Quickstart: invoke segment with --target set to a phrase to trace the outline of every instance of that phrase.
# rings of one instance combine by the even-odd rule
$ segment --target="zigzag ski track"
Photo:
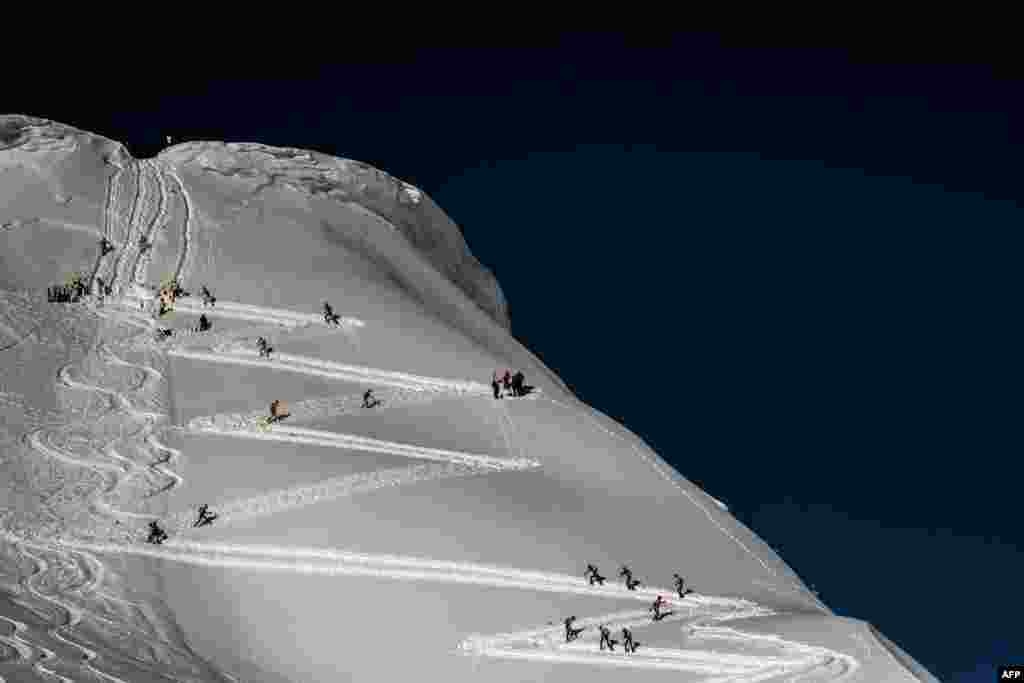
[[[205,418],[198,418],[188,426],[188,432],[203,433],[242,438],[326,446],[352,451],[386,454],[474,466],[497,471],[512,469],[519,470],[540,467],[539,461],[523,458],[505,458],[425,447],[382,440],[351,434],[301,428],[279,423],[264,431],[257,428],[254,423],[251,428],[224,428],[201,421]]]
[[[441,392],[456,395],[487,396],[491,389],[480,383],[463,380],[456,380],[380,370],[364,366],[351,365],[284,353],[275,353],[271,359],[261,358],[255,350],[234,348],[229,350],[219,349],[208,351],[176,348],[168,351],[170,355],[206,361],[277,369],[342,381],[377,386],[389,386],[411,390]]]
[[[206,313],[215,318],[220,317],[293,327],[305,324],[317,324],[326,326],[321,315],[298,312],[284,309],[260,306],[218,299],[212,307],[204,306],[201,301],[193,298],[182,298],[175,302],[175,310],[196,314]],[[357,318],[346,316],[340,318],[340,328],[360,328],[365,326],[365,322]]]

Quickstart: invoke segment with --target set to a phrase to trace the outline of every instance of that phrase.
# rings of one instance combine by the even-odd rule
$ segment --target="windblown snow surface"
[[[510,334],[506,304],[495,278],[472,257],[457,227],[422,192],[362,163],[256,144],[185,143],[141,161],[112,141],[44,119],[0,116],[0,615],[0,677],[6,681],[620,681],[934,681],[928,673],[865,622],[834,616],[768,546],[622,426],[581,402]],[[489,381],[496,368],[522,369],[534,392],[494,401]],[[91,289],[78,303],[48,303],[46,290],[78,273]],[[162,318],[155,311],[157,284],[176,277],[187,291]],[[272,399],[283,399],[291,416],[267,426],[261,422]],[[170,535],[162,546],[145,543],[147,524],[155,519]],[[191,526],[203,501],[220,517],[209,527]],[[641,584],[628,591],[617,572],[626,563]],[[583,574],[590,561],[608,580],[592,586]],[[581,636],[566,643],[562,620],[571,615]],[[655,621],[649,608],[658,595],[666,597],[664,618]],[[611,652],[599,643],[602,624],[619,643]],[[678,571],[693,592],[679,598],[672,575]],[[329,326],[319,314],[326,300],[340,317]],[[631,629],[637,649],[623,652],[623,628]],[[260,335],[274,348],[268,359],[255,351]],[[373,389],[380,405],[362,408],[364,390]],[[203,284],[217,297],[210,307],[197,296]],[[157,327],[173,328],[173,336],[157,341]],[[204,312],[214,328],[195,331]],[[101,255],[101,237],[115,248]]]

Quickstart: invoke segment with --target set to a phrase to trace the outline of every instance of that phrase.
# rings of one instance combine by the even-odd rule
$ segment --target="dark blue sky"
[[[245,141],[314,149],[371,163],[427,191],[460,224],[475,254],[496,273],[510,302],[514,332],[588,402],[624,423],[760,534],[838,613],[868,620],[945,682],[993,681],[995,664],[1024,660],[1024,525],[1022,521],[1019,356],[1024,160],[1024,82],[1004,56],[962,40],[954,46],[877,43],[871,53],[837,35],[804,49],[780,36],[772,47],[732,33],[659,37],[571,36],[531,49],[380,49],[355,61],[289,63],[144,61],[155,78],[135,80],[105,102],[88,79],[70,79],[57,90],[7,84],[0,111],[49,117],[123,141],[137,157],[159,152],[164,137]],[[338,49],[333,59],[369,52]]]

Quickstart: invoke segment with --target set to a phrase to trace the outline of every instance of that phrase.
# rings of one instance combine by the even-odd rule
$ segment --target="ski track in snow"
[[[592,586],[581,577],[468,563],[383,555],[370,555],[325,549],[235,545],[188,541],[181,534],[160,546],[59,536],[44,539],[48,551],[70,550],[79,553],[88,567],[101,567],[78,592],[97,592],[104,566],[89,553],[142,555],[194,564],[244,569],[458,583],[651,602],[660,594],[673,612],[659,623],[686,621],[692,630],[688,642],[723,639],[742,644],[768,641],[791,654],[787,657],[762,657],[705,651],[643,647],[631,655],[600,652],[590,632],[577,643],[557,644],[560,627],[545,627],[517,633],[469,637],[459,647],[460,652],[493,657],[640,668],[670,669],[713,676],[704,683],[751,683],[783,675],[802,682],[808,666],[820,674],[825,666],[830,680],[846,679],[859,666],[852,657],[817,647],[710,626],[703,623],[776,614],[747,600],[691,594],[681,600],[669,589]],[[185,429],[194,432],[325,446],[436,461],[333,478],[217,504],[218,525],[390,487],[502,471],[540,468],[541,462],[515,455],[514,423],[504,401],[498,407],[498,424],[509,457],[505,458],[431,448],[279,423],[264,430],[256,429],[256,414],[223,414],[193,419]],[[384,407],[444,395],[490,396],[491,388],[485,383],[416,375],[275,352],[272,359],[261,359],[255,350],[238,347],[238,330],[201,338],[213,348],[205,351],[182,348],[186,342],[143,348],[185,358],[297,372],[340,381],[394,387],[399,391],[384,394]],[[128,479],[116,476],[150,468],[170,482],[155,494],[183,485],[183,479],[172,467],[181,452],[160,442],[153,432],[157,422],[167,422],[167,413],[136,407],[124,392],[74,379],[65,365],[58,373],[58,381],[66,387],[102,393],[111,398],[111,414],[118,411],[144,424],[137,430],[146,445],[164,455],[146,466],[119,454],[110,444],[104,451],[119,464],[100,462],[77,456],[51,444],[52,432],[38,428],[25,436],[25,444],[50,458],[115,474],[114,483],[91,503],[108,515],[144,520],[155,516],[114,509],[103,500]],[[151,161],[132,165],[136,175],[135,195],[122,242],[111,268],[120,304],[154,299],[133,286],[145,279],[153,249],[126,256],[134,231],[152,243],[154,232],[167,217],[169,191],[160,168]],[[249,321],[294,332],[321,328],[321,316],[224,300],[209,308],[185,297],[174,303],[178,311]],[[54,638],[84,652],[84,667],[100,679],[123,683],[120,679],[90,667],[97,654],[60,634],[82,620],[82,610],[39,592],[32,579],[47,572],[46,560],[26,552],[38,569],[23,582],[27,592],[62,609],[68,618],[49,632]],[[623,436],[610,431],[584,411],[545,396],[573,413],[580,412],[604,433],[628,444],[650,467],[700,509],[713,524],[775,576],[776,572],[727,530],[667,472]],[[187,276],[195,220],[194,207],[180,177],[170,168],[165,174],[176,184],[184,206],[180,248],[173,274],[178,281]],[[40,663],[57,655],[18,638],[26,626],[3,616],[14,630],[0,642],[42,674],[69,681]],[[360,412],[355,395],[297,402],[295,420]],[[633,610],[578,620],[581,626],[643,627],[650,623],[646,612]],[[116,165],[108,182],[103,235],[113,243],[123,167]],[[152,378],[161,383],[165,376],[154,367],[122,360],[101,342],[97,352],[107,363],[140,368],[144,378],[127,392],[138,395]],[[143,329],[136,339],[155,328],[155,322],[115,313],[103,315]],[[167,530],[189,533],[193,519],[182,513],[168,517]],[[365,325],[360,319],[344,317],[340,327],[346,334]],[[160,200],[155,208],[145,171],[154,177]],[[95,279],[111,259],[100,259],[90,279]],[[127,266],[127,293],[121,283],[122,262]],[[152,216],[144,233],[142,225],[147,214]]]
[[[48,602],[56,606],[61,617],[60,622],[48,630],[48,634],[55,639],[82,652],[84,659],[79,665],[94,674],[106,679],[121,683],[128,682],[95,669],[91,664],[98,656],[96,652],[70,639],[64,635],[64,631],[71,632],[78,623],[82,620],[84,613],[82,609],[74,605],[43,593],[34,584],[34,579],[43,576],[48,568],[48,563],[39,556],[23,548],[22,552],[36,564],[36,571],[21,581],[22,585],[28,593],[40,601]],[[43,672],[67,681],[74,680],[62,677],[54,671],[43,668],[37,663],[36,668],[42,668]],[[51,652],[52,658],[57,659],[56,654]]]
[[[35,569],[30,575],[21,579],[20,583],[27,593],[40,602],[48,603],[56,607],[56,624],[52,623],[45,633],[51,638],[82,652],[82,659],[74,662],[63,661],[54,650],[20,639],[31,648],[40,652],[39,659],[43,661],[58,661],[65,667],[76,667],[84,669],[94,678],[115,683],[130,683],[124,679],[98,669],[94,664],[100,655],[88,647],[68,638],[75,628],[85,617],[116,626],[119,624],[95,612],[84,609],[40,590],[36,583],[50,570],[50,564],[40,556],[45,552],[60,555],[60,551],[53,547],[12,539],[5,533],[5,540],[16,543],[24,556],[33,562]],[[68,556],[80,556],[81,562],[68,562],[78,567],[85,566],[77,573],[86,577],[80,586],[66,586],[59,590],[76,593],[84,597],[90,594],[99,594],[98,587],[102,582],[104,573],[103,564],[90,553],[81,550],[65,551]],[[30,650],[25,661],[37,673],[63,680],[71,680],[42,665],[40,661],[34,661]],[[37,609],[25,606],[46,622],[54,621]],[[18,622],[17,631],[27,632],[27,626]],[[127,603],[123,600],[103,595],[108,599]],[[182,654],[172,646],[170,650]]]
[[[390,386],[405,389],[438,392],[453,395],[486,396],[491,390],[484,385],[475,382],[423,376],[321,360],[309,357],[275,352],[270,359],[261,358],[256,350],[241,348],[221,347],[208,351],[177,348],[167,351],[170,355],[201,360],[275,369],[307,374],[329,379],[373,386]]]
[[[167,194],[164,179],[157,165],[149,161],[143,162],[155,179],[159,195],[158,209],[152,213],[152,217],[144,234],[145,239],[150,246],[146,251],[139,251],[136,255],[132,264],[127,284],[130,286],[138,283],[140,271],[144,274],[148,272],[148,268],[155,245],[154,244],[154,232],[162,225],[165,218],[167,206]]]
[[[0,351],[4,351],[12,349],[18,346],[29,339],[35,337],[38,342],[39,336],[39,330],[42,325],[42,322],[28,332],[22,335],[16,331],[0,322],[0,332],[12,337],[16,337],[16,340],[0,347]]]
[[[748,600],[691,594],[681,601],[668,588],[651,588],[629,591],[623,586],[591,586],[583,577],[497,566],[406,556],[361,553],[325,548],[308,548],[218,543],[172,539],[159,546],[150,544],[124,544],[72,538],[55,538],[50,541],[57,546],[98,553],[142,555],[211,566],[231,566],[318,574],[375,576],[386,578],[465,583],[650,603],[660,593],[668,606],[690,610],[694,615],[736,612],[738,618],[759,614],[775,613]]]
[[[764,657],[707,651],[643,647],[631,655],[601,652],[596,644],[557,645],[558,627],[543,627],[518,633],[468,637],[459,647],[461,654],[637,668],[658,668],[729,677],[713,680],[741,682],[759,681],[789,673],[792,681],[801,681],[829,666],[830,680],[843,680],[858,668],[857,660],[847,655],[770,636],[761,636],[728,629],[706,627],[702,624],[776,614],[749,601],[691,594],[682,600],[670,596],[665,603],[674,612],[658,623],[688,622],[692,634],[688,642],[711,639],[729,639],[741,645],[757,641],[774,645],[792,656]],[[667,589],[628,590],[619,586],[595,587],[580,577],[431,559],[346,552],[327,549],[208,543],[172,540],[160,546],[127,545],[61,539],[56,544],[97,553],[119,553],[143,555],[192,564],[258,571],[281,571],[315,575],[354,576],[488,586],[649,602],[654,595],[673,595]],[[585,618],[576,623],[593,632],[596,625],[605,624],[612,628],[637,628],[652,624],[646,611],[631,610]],[[583,641],[595,640],[591,633]]]
[[[31,661],[34,657],[34,648],[31,643],[24,639],[23,634],[27,633],[28,627],[24,623],[0,614],[0,621],[5,622],[12,628],[11,635],[7,636],[0,635],[0,642],[7,646],[15,655],[13,658],[6,656],[0,660],[0,663],[9,662],[13,659],[26,662]]]
[[[68,388],[99,392],[109,395],[115,402],[121,405],[123,410],[142,419],[148,418],[157,421],[164,421],[169,419],[169,415],[163,412],[149,411],[136,407],[126,395],[118,391],[99,386],[92,385],[73,379],[68,372],[70,366],[63,366],[58,373],[59,382]]]
[[[402,406],[429,403],[437,399],[438,394],[406,389],[400,389],[396,391],[382,390],[375,390],[374,397],[382,403],[371,409],[362,406],[362,394],[344,394],[323,398],[288,403],[290,415],[287,419],[290,424],[347,415],[367,415],[390,410]],[[263,411],[251,411],[244,413],[222,413],[196,418],[188,423],[199,426],[212,425],[228,429],[240,429],[252,427],[262,418],[267,417]]]
[[[296,326],[279,326],[271,324],[261,324],[225,331],[206,330],[202,332],[195,328],[173,328],[173,335],[168,339],[157,340],[151,335],[141,336],[121,346],[129,350],[150,350],[172,355],[179,350],[197,349],[212,352],[216,348],[241,344],[255,347],[257,338],[261,336],[266,338],[272,348],[286,338],[291,339],[298,338],[301,331],[311,329],[311,325],[304,324]],[[284,332],[274,334],[283,328]]]
[[[113,244],[112,225],[116,209],[116,205],[118,198],[118,182],[122,170],[120,166],[112,164],[115,169],[107,181],[105,201],[103,212],[103,238]],[[100,250],[89,284],[89,290],[93,292],[94,284],[106,260]]]
[[[539,461],[521,458],[505,458],[425,447],[382,440],[358,435],[290,426],[286,423],[276,423],[265,430],[260,429],[253,423],[251,427],[223,427],[203,422],[204,418],[198,418],[190,423],[188,430],[194,433],[208,433],[243,438],[325,446],[355,451],[386,454],[475,466],[493,470],[534,468],[540,466]]]
[[[192,297],[184,297],[175,302],[175,310],[195,314],[205,313],[214,318],[227,318],[293,327],[312,324],[327,326],[320,314],[304,313],[284,309],[253,305],[217,299],[216,303],[210,307],[204,306],[201,301]],[[357,318],[345,316],[339,318],[339,329],[365,327],[365,322]]]
[[[145,468],[120,454],[111,446],[105,449],[107,454],[125,465],[99,462],[70,454],[43,441],[52,431],[47,429],[37,429],[27,434],[23,439],[26,445],[45,455],[72,465],[88,467],[101,474],[105,471],[126,474],[134,474]],[[165,420],[169,418],[168,414],[141,410],[134,407],[124,394],[98,385],[90,384],[72,379],[68,372],[70,366],[63,366],[57,374],[61,382],[71,388],[108,394],[121,404],[123,410],[145,421],[139,432],[152,430],[154,419]],[[170,491],[183,483],[183,478],[167,465],[180,455],[180,451],[169,447],[158,441],[154,435],[148,434],[143,441],[153,449],[166,455],[145,466],[162,476],[169,483],[157,489],[154,494]],[[154,515],[144,515],[114,508],[105,501],[105,497],[115,494],[119,486],[129,479],[118,477],[115,482],[91,502],[92,506],[115,516],[152,519]],[[161,379],[163,375],[153,368],[123,361],[101,345],[101,355],[106,355],[111,363],[139,367]],[[145,379],[134,390],[138,391],[146,383]]]
[[[182,227],[181,242],[178,260],[175,267],[173,276],[176,281],[181,282],[188,274],[185,269],[187,265],[191,246],[194,215],[192,202],[182,181],[175,171],[169,168],[166,172],[176,184],[184,206],[184,218]]]
[[[321,480],[311,484],[296,486],[271,492],[261,495],[213,504],[217,517],[216,524],[218,528],[226,524],[256,517],[266,516],[323,502],[397,486],[403,486],[460,477],[467,477],[489,473],[494,470],[455,464],[428,464],[424,463],[403,468],[386,469]],[[170,533],[177,531],[190,531],[196,515],[181,513],[160,526]]]
[[[717,677],[700,680],[724,683],[751,683],[789,674],[789,682],[809,681],[824,673],[828,680],[846,680],[859,669],[859,663],[853,657],[824,648],[806,645],[774,636],[747,633],[725,627],[706,624],[770,615],[775,613],[758,607],[745,608],[739,606],[731,610],[690,609],[687,614],[671,614],[657,623],[686,621],[687,645],[700,645],[702,641],[723,640],[739,646],[754,644],[777,649],[780,654],[774,656],[733,654],[712,650],[651,647],[638,640],[636,652],[627,653],[623,650],[604,652],[601,648],[599,626],[607,626],[613,638],[624,628],[635,629],[653,624],[646,612],[627,611],[576,620],[573,627],[584,627],[584,633],[573,643],[565,643],[562,625],[537,628],[516,633],[470,636],[458,646],[459,653],[465,655],[630,668],[674,670]]]
[[[127,258],[130,263],[133,259],[132,253],[137,253],[139,249],[136,239],[133,239],[135,232],[139,232],[136,223],[141,210],[139,205],[145,203],[144,176],[144,165],[140,162],[132,162],[130,167],[134,175],[134,192],[128,220],[126,237],[124,247],[117,250],[114,259],[111,278],[107,283],[111,285],[115,296],[121,292],[121,265]]]

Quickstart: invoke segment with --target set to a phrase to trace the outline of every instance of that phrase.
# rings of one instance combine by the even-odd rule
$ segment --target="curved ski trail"
[[[177,186],[179,195],[181,196],[184,207],[184,214],[181,238],[181,246],[179,250],[179,256],[173,272],[173,278],[179,282],[183,282],[188,273],[185,269],[187,265],[190,254],[194,216],[192,203],[184,184],[173,168],[168,168],[167,173]]]
[[[107,183],[103,219],[103,238],[114,245],[113,225],[117,210],[117,203],[119,199],[119,182],[123,168],[118,164],[111,162],[115,170],[108,179]],[[104,265],[111,260],[105,258],[100,249],[95,268],[89,282],[89,290],[93,292],[96,279],[102,274],[107,275]],[[109,282],[109,275],[103,281]]]
[[[167,194],[165,181],[158,165],[150,161],[142,161],[154,176],[159,194],[159,201],[157,209],[150,221],[144,236],[150,246],[148,250],[137,253],[131,267],[128,285],[138,284],[140,280],[140,270],[144,281],[155,247],[155,231],[163,226],[166,219],[167,203]]]
[[[133,238],[134,233],[139,232],[137,221],[140,212],[140,205],[145,203],[144,165],[140,162],[133,161],[130,166],[135,175],[135,186],[132,204],[130,208],[125,241],[124,246],[116,251],[113,262],[111,279],[106,281],[112,288],[114,296],[119,296],[122,289],[121,282],[121,270],[122,262],[126,260],[132,262],[132,254],[138,252],[139,248],[137,240]]]

